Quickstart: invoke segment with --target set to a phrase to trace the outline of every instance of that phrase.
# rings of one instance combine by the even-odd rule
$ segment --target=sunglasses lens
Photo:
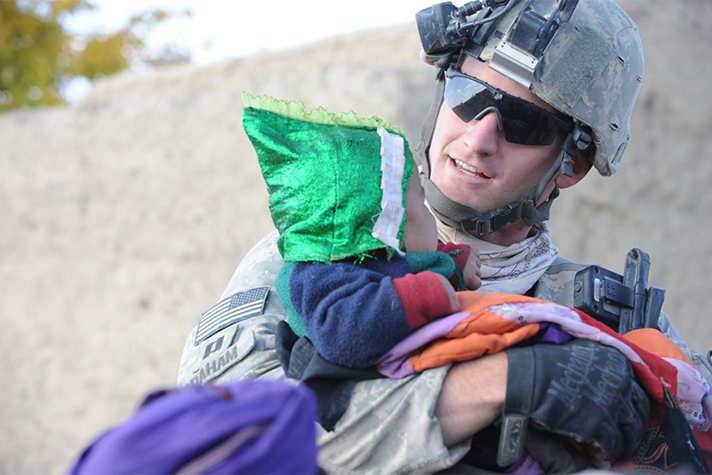
[[[456,76],[449,79],[446,85],[444,95],[445,101],[452,110],[459,118],[465,122],[469,122],[483,110],[493,104],[491,93],[485,85],[460,76]]]
[[[555,139],[558,131],[558,127],[553,118],[544,112],[520,102],[512,100],[506,104],[501,104],[500,111],[502,117],[505,139],[511,143],[529,145],[550,145]]]
[[[444,100],[456,115],[465,122],[469,122],[479,115],[486,108],[494,106],[499,112],[503,127],[505,140],[511,143],[527,145],[549,145],[553,143],[559,130],[560,126],[551,114],[535,106],[508,96],[499,94],[495,97],[494,90],[484,83],[480,82],[473,78],[455,75],[449,77],[445,87]]]

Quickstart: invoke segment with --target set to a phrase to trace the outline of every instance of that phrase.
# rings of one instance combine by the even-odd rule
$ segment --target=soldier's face
[[[499,129],[497,115],[492,111],[479,120],[463,122],[444,101],[437,120],[429,152],[431,171],[431,179],[447,197],[456,202],[470,207],[481,213],[486,213],[521,199],[524,193],[535,186],[554,161],[560,149],[562,137],[547,146],[522,145],[507,142]],[[486,64],[468,57],[462,67],[462,71],[508,93],[533,103],[550,111],[555,111],[527,89],[494,71]]]

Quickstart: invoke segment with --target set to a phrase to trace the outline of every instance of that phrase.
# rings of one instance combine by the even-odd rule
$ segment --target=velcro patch
[[[190,382],[190,384],[204,384],[214,380],[223,374],[229,369],[242,360],[254,349],[255,343],[254,333],[250,330],[243,331],[237,326],[234,333],[228,331],[212,341],[205,342],[200,349],[202,356],[202,360],[199,365],[193,372]]]
[[[262,314],[270,286],[259,287],[236,293],[222,300],[210,308],[202,315],[196,331],[195,345],[225,328],[236,323],[258,316]]]

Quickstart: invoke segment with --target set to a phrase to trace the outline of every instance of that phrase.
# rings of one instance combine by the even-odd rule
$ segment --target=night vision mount
[[[562,24],[568,21],[577,5],[579,0],[479,0],[470,2],[459,8],[448,2],[436,4],[417,13],[416,22],[426,60],[437,65],[441,72],[451,64],[454,55],[464,51],[478,59],[492,36],[500,40],[490,61],[491,68],[528,88],[531,84],[534,72],[543,53]],[[500,19],[515,8],[520,8],[519,13],[507,32],[497,31]]]

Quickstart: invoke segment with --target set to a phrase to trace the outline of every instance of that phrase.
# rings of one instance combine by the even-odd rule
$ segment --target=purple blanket
[[[83,451],[68,473],[72,475],[99,474],[235,474],[239,473],[268,474],[315,473],[317,469],[317,452],[315,426],[316,406],[313,396],[307,388],[280,381],[244,381],[223,387],[211,386],[192,386],[150,394],[132,417],[101,435]]]

